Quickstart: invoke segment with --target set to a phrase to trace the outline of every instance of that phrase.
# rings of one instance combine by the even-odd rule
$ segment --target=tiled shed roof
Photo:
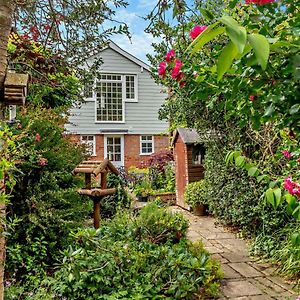
[[[174,144],[177,137],[177,135],[179,135],[184,143],[187,144],[192,144],[199,143],[200,141],[200,137],[196,130],[195,129],[183,128],[177,128],[174,135],[172,142],[172,144]]]

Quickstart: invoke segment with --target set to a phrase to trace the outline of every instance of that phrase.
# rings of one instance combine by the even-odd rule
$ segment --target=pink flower
[[[22,129],[23,127],[21,123],[18,123],[17,126],[18,129]]]
[[[291,157],[291,155],[289,151],[287,150],[283,150],[282,153],[283,154],[285,158],[290,159]]]
[[[250,101],[254,101],[255,100],[255,96],[254,95],[250,95],[249,98]]]
[[[174,50],[172,49],[165,55],[165,59],[167,62],[171,62],[176,56],[176,54]]]
[[[178,59],[176,59],[174,68],[173,68],[171,76],[173,76],[171,77],[175,79],[178,75],[179,75],[181,67],[182,67],[182,62]]]
[[[48,162],[47,158],[39,158],[38,165],[44,167],[42,166],[46,166],[48,163]]]
[[[290,194],[294,196],[294,195],[300,197],[300,184],[297,183],[292,180],[291,175],[284,180],[284,187]]]
[[[176,81],[179,82],[183,79],[184,75],[184,73],[183,72],[179,72],[179,73],[176,78]]]
[[[159,66],[158,72],[159,76],[164,77],[166,73],[167,63],[165,62],[161,62],[160,61]]]
[[[190,34],[190,38],[193,40],[197,38],[207,27],[208,26],[202,25],[204,26],[197,25],[191,30]]]
[[[39,133],[37,133],[35,137],[35,140],[36,142],[40,142],[41,141],[41,137]]]

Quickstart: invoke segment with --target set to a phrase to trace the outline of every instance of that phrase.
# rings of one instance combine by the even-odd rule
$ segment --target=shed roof
[[[196,130],[195,129],[185,128],[177,128],[173,137],[172,142],[172,144],[173,146],[178,136],[180,136],[184,144],[193,144],[201,142],[200,137]]]

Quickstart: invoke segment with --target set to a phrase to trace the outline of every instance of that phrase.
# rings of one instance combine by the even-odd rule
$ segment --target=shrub
[[[200,204],[207,204],[206,195],[206,193],[205,180],[199,180],[201,181],[189,183],[187,186],[186,186],[184,194],[184,198],[186,203],[193,208],[197,205]]]
[[[39,284],[39,288],[30,292],[34,294],[44,289],[46,295],[45,299],[49,299],[49,292],[54,299],[191,299],[195,299],[196,297],[215,296],[218,290],[220,274],[218,265],[209,258],[209,254],[205,251],[200,243],[194,244],[186,240],[185,235],[187,224],[182,215],[171,213],[152,204],[142,209],[140,215],[134,216],[130,213],[118,214],[116,218],[106,223],[98,230],[91,229],[81,230],[73,234],[74,242],[64,252],[64,258],[57,271],[52,278],[48,278]],[[174,239],[174,234],[179,229],[183,230],[181,239]],[[29,292],[24,290],[22,297],[26,298]],[[157,237],[164,236],[163,240]]]

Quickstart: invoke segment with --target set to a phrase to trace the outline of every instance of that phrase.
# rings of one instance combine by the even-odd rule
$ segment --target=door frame
[[[124,166],[125,157],[124,148],[124,135],[122,134],[105,134],[104,137],[104,158],[108,158],[107,147],[107,138],[110,137],[120,137],[121,145],[121,162],[119,163],[117,163],[113,161],[111,162],[116,166]]]

